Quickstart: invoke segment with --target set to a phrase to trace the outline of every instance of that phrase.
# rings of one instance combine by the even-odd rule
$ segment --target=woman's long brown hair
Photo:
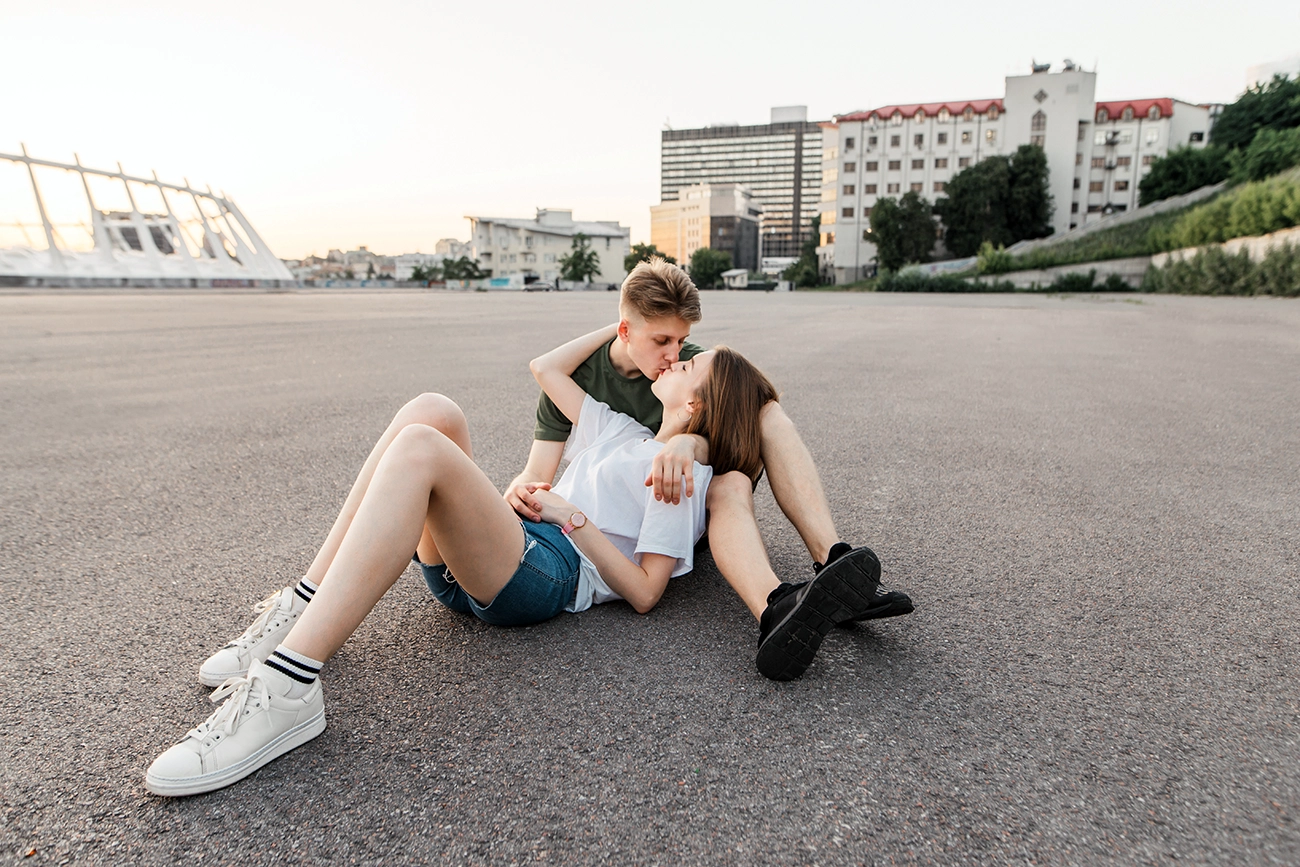
[[[702,436],[709,442],[709,462],[716,476],[739,469],[757,483],[762,468],[760,414],[767,402],[779,400],[773,385],[759,369],[737,352],[724,345],[716,346],[709,375],[696,393],[697,406],[687,427],[687,432]]]

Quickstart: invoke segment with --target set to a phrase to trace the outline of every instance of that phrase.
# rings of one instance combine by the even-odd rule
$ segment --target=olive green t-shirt
[[[573,379],[585,392],[615,411],[628,415],[653,431],[657,431],[662,421],[662,405],[651,391],[652,380],[640,373],[632,378],[625,377],[615,369],[610,359],[611,339],[582,363],[573,374]],[[573,425],[543,391],[538,400],[534,439],[546,441],[567,441]],[[687,342],[680,349],[679,360],[686,361],[705,350],[701,346]]]

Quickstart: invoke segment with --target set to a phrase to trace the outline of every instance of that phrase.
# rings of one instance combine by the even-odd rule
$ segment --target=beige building
[[[599,258],[601,271],[591,282],[618,284],[625,278],[624,259],[630,252],[630,229],[619,225],[617,221],[574,221],[571,210],[539,209],[534,219],[482,217],[470,216],[472,257],[495,278],[517,277],[527,282],[534,280],[556,281],[560,275],[560,261],[571,251],[574,236],[580,233],[586,236]]]
[[[697,184],[682,189],[677,200],[663,202],[651,207],[651,244],[684,266],[696,250],[705,247],[730,252],[735,267],[750,270],[758,270],[760,226],[763,210],[747,187],[739,184]]]

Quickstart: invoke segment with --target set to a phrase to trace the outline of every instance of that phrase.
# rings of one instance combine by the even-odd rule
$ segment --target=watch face
[[[570,519],[575,529],[585,526],[587,519],[584,513],[580,512],[575,512]]]

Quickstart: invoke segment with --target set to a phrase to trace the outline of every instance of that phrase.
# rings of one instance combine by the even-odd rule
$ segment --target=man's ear
[[[629,330],[630,326],[629,322],[626,318],[622,318],[619,322],[617,330],[618,337],[625,343],[629,341]]]

